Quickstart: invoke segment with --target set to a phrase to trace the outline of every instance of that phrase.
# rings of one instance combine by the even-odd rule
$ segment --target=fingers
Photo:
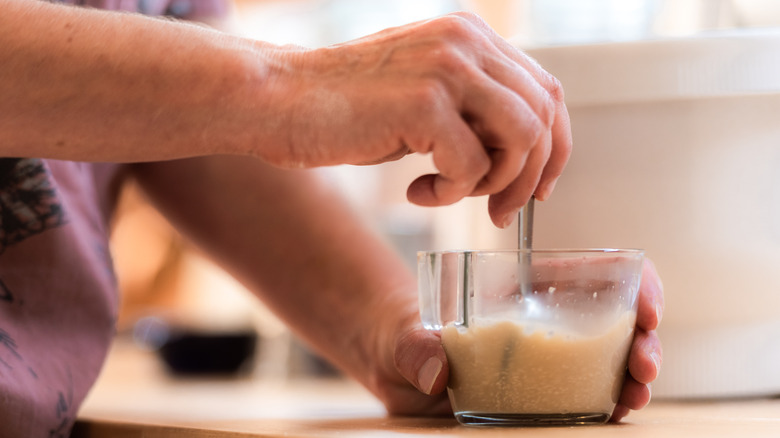
[[[639,410],[648,404],[651,398],[651,390],[647,384],[639,383],[630,376],[627,376],[624,383],[623,389],[618,404],[632,410]]]
[[[491,194],[488,206],[491,219],[496,226],[503,228],[508,226],[516,216],[519,209],[525,205],[538,186],[551,155],[552,142],[551,130],[556,106],[548,91],[539,85],[528,72],[511,63],[498,60],[487,61],[490,75],[504,86],[492,94],[504,96],[503,102],[493,97],[490,101],[493,106],[479,106],[480,100],[474,98],[470,102],[470,112],[493,115],[475,126],[479,136],[480,132],[494,133],[480,135],[486,147],[494,151],[491,169],[471,195]],[[550,166],[549,169],[554,170],[561,166]]]
[[[630,413],[630,409],[625,406],[618,403],[615,407],[612,414],[610,418],[610,422],[616,423],[620,421],[621,419],[625,417]]]
[[[572,139],[569,115],[564,103],[562,99],[556,107],[552,131],[551,152],[535,193],[536,200],[544,201],[549,198],[570,157],[572,149]]]
[[[458,15],[467,20],[480,29],[496,48],[517,66],[537,84],[548,93],[550,103],[554,109],[549,120],[551,124],[551,153],[535,193],[536,198],[543,201],[549,197],[570,156],[572,147],[572,140],[569,115],[564,102],[563,89],[559,81],[553,76],[547,72],[534,60],[504,39],[489,27],[486,22],[474,14],[466,13],[458,13]],[[494,69],[489,66],[485,69],[492,76],[503,83],[507,83],[505,79],[500,76],[501,69]],[[521,93],[528,85],[512,88]],[[545,116],[548,109],[537,107],[541,114]]]
[[[637,382],[648,384],[655,380],[659,374],[662,362],[662,349],[660,340],[655,330],[658,326],[662,317],[664,303],[662,283],[651,260],[646,258],[644,261],[642,279],[639,292],[637,316],[637,328],[628,362],[629,372]]]
[[[634,380],[631,376],[627,376],[623,387],[623,391],[617,404],[616,405],[610,418],[610,422],[617,422],[628,415],[631,410],[638,410],[646,406],[649,402],[651,398],[651,391],[649,385],[642,384]]]
[[[644,262],[643,270],[638,299],[637,322],[637,327],[646,331],[655,330],[658,326],[662,317],[664,305],[663,286],[652,261],[646,258]]]
[[[543,169],[550,153],[549,147],[538,146],[533,148],[520,175],[503,190],[490,196],[488,202],[488,209],[491,219],[496,226],[503,228],[509,226],[516,217],[519,210],[527,203],[538,184]],[[538,141],[549,144],[549,134],[545,133]]]
[[[626,377],[618,404],[613,412],[611,421],[618,421],[627,415],[630,410],[639,410],[648,404],[651,398],[651,383],[659,376],[662,360],[662,351],[659,339],[655,331],[645,331],[641,329],[637,329],[633,342],[628,362],[628,373]]]
[[[309,51],[304,58],[297,53],[284,60],[306,74],[279,74],[284,79],[304,78],[279,93],[292,115],[283,119],[291,128],[277,132],[291,134],[281,140],[289,145],[285,148],[273,148],[262,157],[280,165],[311,166],[378,163],[396,159],[408,153],[431,153],[439,174],[418,177],[408,188],[408,198],[413,203],[428,206],[449,205],[466,196],[498,195],[491,201],[490,216],[497,225],[504,226],[534,192],[542,201],[548,197],[569,156],[571,147],[570,129],[560,83],[533,60],[504,40],[475,15],[463,13],[389,29],[367,37],[321,50]]]
[[[443,81],[465,125],[472,133],[467,136],[461,123],[444,120],[451,132],[441,132],[433,138],[430,149],[440,174],[422,176],[411,185],[407,195],[411,202],[423,205],[447,205],[467,196],[491,195],[490,217],[497,226],[505,227],[535,191],[544,200],[551,192],[570,155],[571,141],[569,122],[559,83],[532,60],[498,36],[477,17],[471,14],[455,15],[442,22],[450,29],[448,35],[450,40],[460,44],[461,50],[442,48],[431,55],[446,67],[448,79]]]
[[[442,393],[446,387],[448,376],[448,369],[446,356],[441,344],[439,336],[420,327],[410,331],[400,338],[396,347],[394,359],[398,372],[421,392],[428,395]]]
[[[636,381],[647,385],[656,379],[660,371],[662,360],[662,350],[660,341],[655,331],[646,331],[638,329],[635,335],[628,361],[628,370],[630,374]]]
[[[457,12],[451,15],[458,16],[468,21],[481,30],[484,35],[506,56],[520,65],[540,83],[544,85],[553,86],[554,78],[547,72],[533,59],[507,41],[493,30],[483,19],[476,14],[467,12]]]
[[[464,112],[467,116],[471,128],[477,135],[490,158],[490,169],[469,196],[478,196],[495,193],[502,190],[520,176],[525,169],[533,168],[540,173],[545,163],[531,160],[533,155],[538,155],[538,148],[549,149],[549,137],[545,134],[549,133],[552,110],[547,116],[545,91],[533,82],[525,92],[525,97],[500,82],[495,82],[483,74],[485,78],[483,86],[472,90],[465,98]],[[547,153],[543,153],[545,162]]]
[[[431,146],[410,140],[411,148],[418,151],[432,151],[435,165],[440,173],[436,175],[427,175],[414,182],[407,193],[410,202],[428,206],[451,204],[466,196],[475,196],[499,192],[511,184],[525,171],[525,176],[514,187],[523,187],[528,199],[533,191],[549,155],[549,120],[541,119],[536,108],[544,107],[547,100],[544,90],[535,83],[526,90],[524,97],[489,77],[479,70],[456,62],[461,80],[470,84],[459,98],[459,113],[443,114],[441,101],[447,99],[440,96],[426,97],[422,92],[421,105],[430,107],[429,115],[430,121],[424,125],[433,135]],[[523,203],[513,202],[515,208],[520,208]],[[553,111],[542,111],[550,114],[545,119],[551,118]],[[513,196],[516,189],[507,193]]]
[[[655,330],[660,322],[662,316],[664,303],[663,296],[663,287],[652,261],[645,259],[639,297],[637,320],[637,327],[628,360],[628,371],[619,402],[612,414],[611,421],[618,421],[627,415],[631,409],[636,410],[643,408],[650,400],[651,396],[650,385],[659,375],[662,363],[662,349],[660,340]]]
[[[434,163],[440,173],[436,175],[425,175],[418,178],[411,183],[407,191],[407,197],[410,202],[424,206],[435,206],[452,204],[471,193],[490,168],[490,161],[483,148],[480,141],[468,126],[462,121],[458,115],[454,114],[449,123],[439,123],[439,126],[447,126],[436,137],[437,141],[432,147]],[[417,146],[417,150],[428,146]]]

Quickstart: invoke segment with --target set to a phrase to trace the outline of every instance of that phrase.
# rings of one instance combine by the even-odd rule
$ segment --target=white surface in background
[[[386,28],[435,17],[460,9],[458,0],[288,0],[252,3],[248,2],[239,3],[237,32],[245,36],[277,44],[295,44],[307,47],[318,47],[347,41],[377,32]]]

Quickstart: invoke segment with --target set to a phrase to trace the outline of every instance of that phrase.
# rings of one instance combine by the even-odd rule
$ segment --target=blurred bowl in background
[[[159,317],[147,317],[139,320],[134,327],[134,338],[136,345],[148,350],[155,351],[171,374],[185,376],[210,375],[242,375],[251,371],[260,339],[254,328],[242,328],[215,330],[174,325]]]

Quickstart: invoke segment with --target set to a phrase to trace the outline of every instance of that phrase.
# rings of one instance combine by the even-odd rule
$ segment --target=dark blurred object
[[[167,341],[159,348],[158,353],[170,371],[175,374],[186,375],[231,374],[238,374],[248,369],[254,357],[258,338],[256,332],[249,330],[238,332],[216,333],[184,330],[174,330]]]
[[[259,335],[251,328],[236,329],[224,331],[178,327],[161,318],[152,316],[143,318],[136,322],[133,333],[134,341],[140,348],[156,351],[171,373],[181,375],[209,375],[220,374],[224,375],[239,374],[249,369],[255,354]]]

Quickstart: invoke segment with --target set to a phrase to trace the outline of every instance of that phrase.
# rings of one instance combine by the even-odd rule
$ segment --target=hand
[[[398,300],[401,304],[394,306],[386,303],[382,308],[382,317],[376,319],[377,330],[374,344],[377,348],[378,365],[369,388],[384,404],[389,414],[396,415],[428,416],[433,415],[452,415],[452,410],[445,390],[447,385],[449,375],[447,358],[438,333],[427,330],[421,325],[416,300],[412,294]],[[397,315],[404,315],[399,321]]]
[[[339,164],[372,164],[398,159],[409,153],[431,153],[439,174],[421,176],[411,183],[406,194],[412,203],[430,206],[451,204],[466,196],[490,195],[489,211],[494,224],[505,227],[533,194],[542,201],[549,196],[570,155],[571,143],[569,120],[559,82],[518,49],[510,45],[473,14],[459,13],[395,28],[354,41],[317,50],[285,49],[275,51],[280,71],[269,76],[274,121],[264,121],[264,126],[274,126],[277,137],[258,153],[268,162],[285,167],[308,167]]]
[[[653,264],[649,259],[645,259],[645,263],[640,288],[635,335],[629,357],[628,366],[628,372],[619,401],[612,414],[611,421],[615,422],[619,421],[628,414],[630,410],[637,410],[643,408],[651,399],[650,383],[658,377],[662,361],[662,350],[660,341],[655,331],[662,317],[664,304],[663,287]]]
[[[437,334],[424,329],[415,313],[394,331],[385,332],[385,340],[392,333],[396,334],[386,345],[391,345],[392,353],[384,357],[383,375],[378,379],[380,391],[375,391],[391,414],[418,415],[444,414],[452,412],[444,392],[449,374],[446,356]],[[657,378],[660,369],[662,352],[660,342],[655,331],[661,319],[663,308],[663,292],[661,282],[651,261],[646,258],[639,293],[636,330],[628,362],[628,370],[620,398],[609,421],[618,422],[632,410],[642,409],[650,400],[650,383]]]

